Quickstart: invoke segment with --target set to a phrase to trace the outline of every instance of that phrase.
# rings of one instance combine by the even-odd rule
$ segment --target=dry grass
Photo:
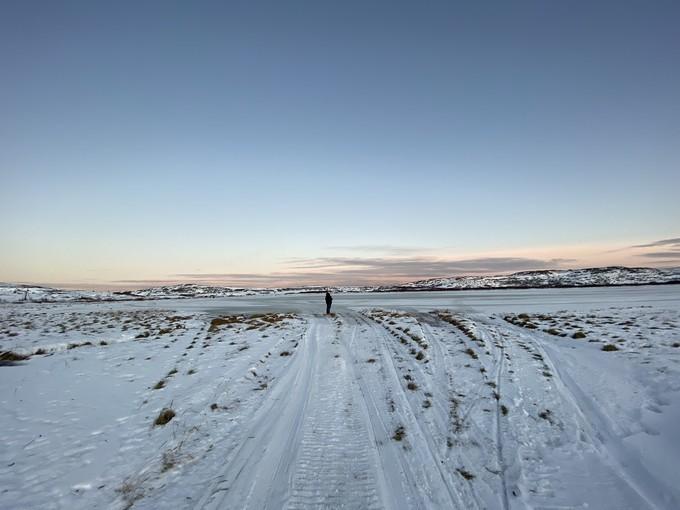
[[[29,359],[30,356],[18,353],[11,351],[4,351],[0,353],[0,362],[12,363],[22,361]]]
[[[154,426],[163,426],[170,422],[175,416],[175,412],[169,408],[163,408],[157,417],[154,422]]]
[[[556,336],[564,336],[564,334],[560,331],[556,329],[552,328],[548,328],[550,329],[545,330],[545,332],[551,335]]]
[[[472,359],[478,359],[478,356],[473,349],[469,348],[467,348],[464,352],[469,355]]]
[[[466,470],[462,468],[458,468],[457,471],[463,478],[469,481],[475,478],[475,475]]]
[[[208,331],[212,333],[218,330],[222,326],[226,325],[239,324],[243,322],[243,316],[226,316],[222,317],[214,318],[211,322]]]
[[[131,479],[127,479],[121,486],[116,489],[116,492],[120,494],[125,504],[124,509],[127,510],[133,507],[134,503],[144,496],[144,492],[141,486],[142,485],[141,481]]]
[[[177,456],[175,452],[171,450],[167,450],[169,451],[164,452],[162,456],[162,461],[161,472],[163,473],[171,469],[176,465],[177,461]]]
[[[540,418],[545,420],[551,423],[552,425],[553,421],[553,417],[552,412],[548,409],[541,411],[538,415]]]
[[[399,426],[395,431],[392,437],[393,440],[398,441],[402,441],[406,435],[405,429],[403,426]]]

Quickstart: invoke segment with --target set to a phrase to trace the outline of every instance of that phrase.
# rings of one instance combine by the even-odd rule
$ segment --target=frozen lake
[[[443,308],[471,312],[550,312],[563,310],[584,311],[614,307],[645,306],[661,309],[680,310],[680,285],[642,286],[620,287],[495,290],[415,292],[334,294],[333,311],[352,310],[379,307],[404,310],[421,311]],[[155,301],[126,303],[122,306],[146,308],[165,308],[192,311],[206,311],[222,313],[277,312],[318,312],[324,309],[323,295],[319,294],[289,295]],[[121,306],[108,304],[103,306]]]

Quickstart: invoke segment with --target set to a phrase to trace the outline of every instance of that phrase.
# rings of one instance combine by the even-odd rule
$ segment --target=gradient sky
[[[0,281],[32,282],[81,287],[134,287],[171,280],[253,285],[400,281],[430,276],[613,264],[680,267],[680,4],[676,1],[540,1],[532,2],[326,2],[34,1],[2,2],[0,18]]]

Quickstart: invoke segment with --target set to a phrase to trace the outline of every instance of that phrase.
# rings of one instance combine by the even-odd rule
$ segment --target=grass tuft
[[[469,348],[467,348],[464,352],[474,359],[478,359],[478,356],[473,349]]]
[[[406,436],[406,432],[403,426],[399,426],[395,431],[392,437],[393,440],[398,441],[402,441],[405,436]]]
[[[14,362],[23,361],[29,358],[30,356],[18,353],[11,351],[4,351],[0,353],[0,362]]]
[[[169,408],[163,408],[157,417],[154,422],[154,426],[163,426],[170,422],[175,416],[175,412]]]
[[[463,478],[469,481],[475,478],[475,475],[466,470],[462,468],[458,468],[457,471]]]

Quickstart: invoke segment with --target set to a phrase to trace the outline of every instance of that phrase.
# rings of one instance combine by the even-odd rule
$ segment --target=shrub
[[[586,337],[586,334],[582,331],[576,331],[572,336],[573,339],[581,339]]]
[[[613,351],[617,351],[619,350],[617,346],[613,344],[605,344],[601,349],[602,351],[606,351],[608,352]]]

